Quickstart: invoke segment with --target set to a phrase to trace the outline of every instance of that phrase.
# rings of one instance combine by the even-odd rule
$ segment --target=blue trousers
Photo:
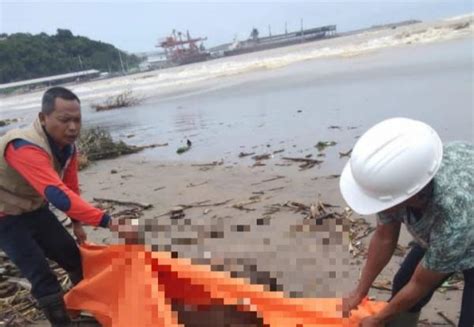
[[[75,241],[58,220],[54,214],[46,206],[35,211],[16,216],[0,217],[0,247],[20,270],[22,274],[32,285],[31,294],[41,303],[42,298],[61,293],[62,289],[55,275],[51,270],[47,261],[47,257],[54,261],[68,273],[74,285],[82,279],[82,270],[80,253]]]
[[[392,298],[409,282],[418,264],[422,259],[425,254],[425,250],[418,245],[415,245],[405,258],[394,278],[392,290]],[[461,313],[459,323],[460,327],[474,327],[474,268],[472,268],[467,270],[463,271],[464,277],[464,288],[461,307]],[[419,312],[430,300],[435,291],[444,281],[444,279],[441,283],[409,310],[411,312]]]

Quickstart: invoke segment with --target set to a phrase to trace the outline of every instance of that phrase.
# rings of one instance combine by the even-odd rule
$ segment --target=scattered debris
[[[94,201],[99,203],[103,203],[114,204],[122,206],[134,206],[145,210],[149,209],[153,207],[153,205],[136,202],[128,201],[123,201],[111,199],[101,198],[93,198]]]
[[[176,206],[176,207],[171,208],[169,212],[170,216],[170,219],[180,219],[185,217],[184,208],[180,206]]]
[[[288,201],[282,206],[288,208],[289,208],[298,213],[302,213],[305,215],[305,219],[314,219],[319,223],[323,220],[328,218],[337,217],[342,217],[341,213],[333,212],[329,212],[326,210],[327,208],[338,207],[336,206],[318,201],[316,204],[306,205],[302,203],[294,201]]]
[[[0,127],[3,127],[9,125],[13,123],[17,123],[19,120],[16,118],[12,119],[10,119],[0,120]]]
[[[353,149],[348,150],[350,151],[343,152],[339,152],[339,156],[340,158],[345,157],[350,157],[351,154]]]
[[[251,211],[255,211],[256,209],[251,208],[247,208],[248,205],[256,203],[261,202],[261,200],[260,196],[253,196],[247,201],[243,201],[233,205],[232,204],[232,208],[249,212]]]
[[[220,161],[214,161],[210,163],[198,164],[193,164],[190,166],[197,167],[212,167],[219,166],[224,164],[224,161],[222,160]]]
[[[132,90],[127,90],[117,95],[107,98],[104,103],[98,104],[94,104],[90,105],[98,112],[121,108],[133,106],[138,104],[142,102],[143,98],[138,97],[134,96]]]
[[[255,154],[255,152],[248,153],[242,152],[240,152],[238,156],[240,158],[247,157],[245,156],[250,156]]]
[[[167,143],[163,144],[155,144],[144,146],[134,146],[128,145],[122,141],[115,142],[112,138],[110,134],[106,129],[98,127],[96,128],[90,129],[82,133],[78,143],[79,155],[79,169],[85,169],[90,163],[92,161],[114,158],[123,155],[136,153],[145,149],[169,145]]]
[[[207,200],[189,204],[180,204],[178,205],[166,212],[157,216],[156,217],[156,218],[161,217],[167,215],[173,215],[174,212],[179,212],[179,209],[183,211],[188,209],[195,208],[206,207],[221,206],[226,204],[233,200],[234,199],[230,199],[220,202],[214,203],[210,203],[209,204],[210,200]]]
[[[272,188],[267,190],[268,192],[280,190],[284,189],[286,187],[275,187],[277,188]]]
[[[255,160],[256,161],[267,160],[271,158],[272,156],[272,154],[262,154],[260,155],[256,155],[251,158]]]
[[[328,147],[333,146],[337,144],[337,142],[333,141],[319,141],[315,146],[319,151],[323,151],[324,150]]]
[[[394,252],[394,255],[397,256],[401,257],[405,256],[406,253],[408,248],[403,246],[399,244],[398,243]]]
[[[26,279],[21,277],[21,274],[17,267],[11,262],[4,252],[0,251],[0,326],[20,327],[32,324],[36,321],[45,319],[37,304],[36,300],[32,296],[30,292],[31,288],[31,284]],[[66,272],[53,262],[49,261],[50,268],[56,276],[63,289],[67,291],[72,285]]]
[[[380,281],[376,281],[371,285],[371,289],[372,288],[380,290],[387,291],[391,292],[392,290],[391,285],[391,281],[389,280],[384,280]]]
[[[195,187],[207,184],[208,182],[209,181],[204,181],[204,182],[196,184],[190,183],[185,186],[188,188]]]
[[[250,184],[252,185],[257,185],[262,184],[264,183],[273,181],[285,178],[285,176],[278,175],[278,176],[271,178],[262,180],[262,181],[255,183]]]
[[[176,152],[177,154],[181,154],[186,152],[190,150],[192,145],[192,143],[188,138],[186,142],[187,143],[186,145],[178,148]]]
[[[281,159],[297,162],[303,162],[303,164],[298,167],[302,170],[309,169],[313,167],[322,163],[324,161],[306,158],[298,158],[284,157]]]
[[[442,284],[437,290],[438,292],[442,293],[446,293],[447,291],[456,290],[462,290],[464,286],[464,281],[463,274],[461,273],[455,273]]]
[[[456,323],[455,323],[444,314],[443,312],[439,311],[436,313],[442,318],[451,326],[456,326]]]

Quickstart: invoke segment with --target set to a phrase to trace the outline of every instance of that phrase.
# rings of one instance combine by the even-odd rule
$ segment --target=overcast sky
[[[54,34],[57,28],[70,29],[74,35],[80,35],[112,44],[123,50],[134,52],[154,50],[158,39],[167,35],[174,29],[184,31],[189,30],[192,36],[208,36],[208,41],[204,44],[208,47],[231,41],[236,36],[240,39],[247,39],[253,26],[258,28],[261,35],[267,35],[269,24],[273,34],[284,32],[286,20],[289,32],[298,29],[302,18],[306,28],[336,23],[338,31],[342,31],[409,19],[431,20],[464,14],[473,12],[474,0],[421,0],[417,1],[397,0],[376,0],[356,1],[352,0],[326,1],[318,0],[296,1],[251,1],[247,0],[235,1],[222,0],[218,1],[153,1],[117,0],[89,1],[85,0],[67,1],[42,1],[0,0],[0,32],[5,33],[26,32],[36,34],[42,32]]]

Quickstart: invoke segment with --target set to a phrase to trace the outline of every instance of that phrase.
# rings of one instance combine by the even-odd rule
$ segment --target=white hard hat
[[[393,118],[378,123],[363,134],[354,147],[349,161],[344,168],[340,180],[340,190],[347,204],[355,211],[361,214],[373,214],[390,208],[406,200],[421,190],[434,177],[440,166],[443,152],[442,143],[437,133],[428,125],[422,122],[405,118]]]

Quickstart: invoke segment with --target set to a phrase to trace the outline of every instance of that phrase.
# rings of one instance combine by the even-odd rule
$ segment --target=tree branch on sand
[[[133,106],[138,104],[142,102],[143,98],[135,96],[131,90],[127,90],[117,95],[109,97],[103,103],[99,104],[92,104],[91,106],[97,111],[104,111],[121,108]]]
[[[90,163],[92,161],[115,158],[122,155],[136,153],[144,149],[165,146],[169,145],[167,143],[161,144],[155,144],[143,146],[139,146],[129,145],[122,141],[114,141],[108,131],[99,127],[88,130],[82,133],[78,143],[79,155],[79,169],[86,168]]]

